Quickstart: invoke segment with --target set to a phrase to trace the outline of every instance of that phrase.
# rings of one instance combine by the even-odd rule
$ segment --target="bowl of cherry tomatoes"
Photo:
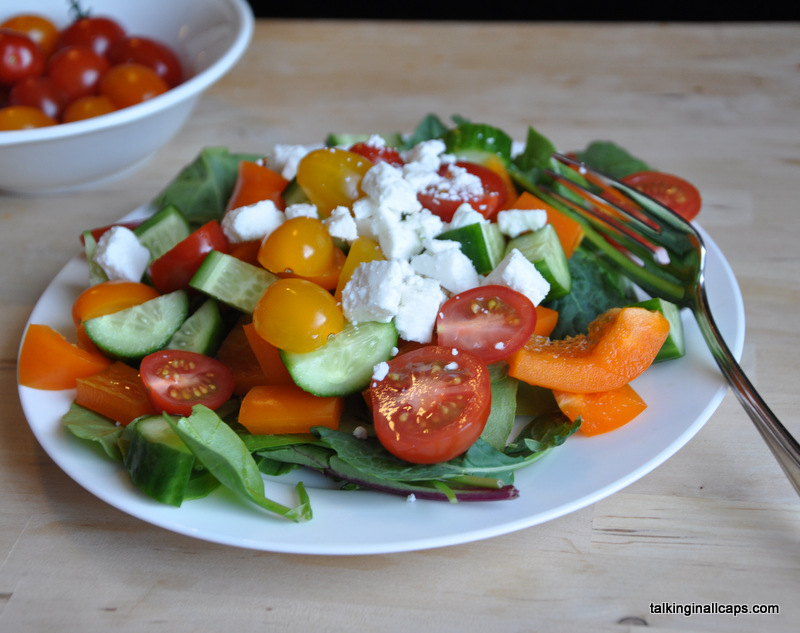
[[[191,114],[201,94],[234,67],[250,43],[254,24],[253,12],[245,0],[30,0],[0,3],[0,191],[15,193],[51,193],[96,185],[108,179],[125,174],[144,163],[179,131]]]

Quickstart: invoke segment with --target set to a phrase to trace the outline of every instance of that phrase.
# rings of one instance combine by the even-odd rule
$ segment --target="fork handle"
[[[725,342],[712,316],[704,286],[700,283],[695,298],[693,313],[703,336],[715,360],[731,386],[739,401],[755,425],[798,494],[800,494],[800,445],[773,413],[744,373]]]

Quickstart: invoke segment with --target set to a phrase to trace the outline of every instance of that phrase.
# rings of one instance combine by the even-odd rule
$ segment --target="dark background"
[[[311,8],[308,4],[300,3],[289,6],[284,2],[249,0],[257,17],[287,18],[350,19],[461,20],[508,21],[664,21],[687,22],[728,21],[734,22],[800,21],[800,5],[794,0],[737,0],[711,3],[705,0],[649,0],[637,2],[630,0],[593,0],[587,5],[575,0],[498,0],[467,0],[444,2],[414,2],[410,0],[390,0],[362,2],[330,2]]]

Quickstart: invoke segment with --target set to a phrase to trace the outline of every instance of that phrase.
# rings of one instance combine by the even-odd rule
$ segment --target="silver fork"
[[[537,193],[566,211],[582,224],[587,239],[605,254],[607,260],[651,296],[659,297],[691,310],[714,358],[746,411],[799,495],[800,493],[800,445],[773,413],[751,383],[731,353],[712,316],[705,289],[705,274],[706,250],[701,236],[691,224],[669,209],[642,193],[571,158],[554,153],[554,169],[545,170],[553,185],[541,185]]]

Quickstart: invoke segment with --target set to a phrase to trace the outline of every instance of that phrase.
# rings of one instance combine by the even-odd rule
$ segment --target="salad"
[[[76,437],[98,443],[146,495],[173,506],[205,496],[222,484],[271,512],[298,522],[312,518],[309,498],[302,483],[297,483],[298,504],[291,508],[268,499],[262,475],[279,476],[297,468],[313,469],[346,488],[367,488],[415,498],[458,501],[515,499],[514,474],[560,445],[575,433],[606,433],[630,421],[647,406],[629,383],[654,363],[683,356],[681,323],[675,306],[641,296],[624,277],[610,271],[580,222],[539,191],[555,147],[532,128],[522,148],[496,127],[455,118],[452,126],[428,115],[412,134],[332,135],[320,146],[279,146],[266,156],[236,154],[221,148],[206,148],[153,200],[154,213],[145,220],[87,230],[81,235],[89,268],[88,286],[72,307],[76,344],[46,325],[30,324],[18,360],[20,385],[41,389],[75,389],[75,399],[62,424]],[[699,195],[686,181],[656,171],[610,142],[594,142],[576,156],[618,178],[639,178],[641,188],[691,219],[699,209]]]

